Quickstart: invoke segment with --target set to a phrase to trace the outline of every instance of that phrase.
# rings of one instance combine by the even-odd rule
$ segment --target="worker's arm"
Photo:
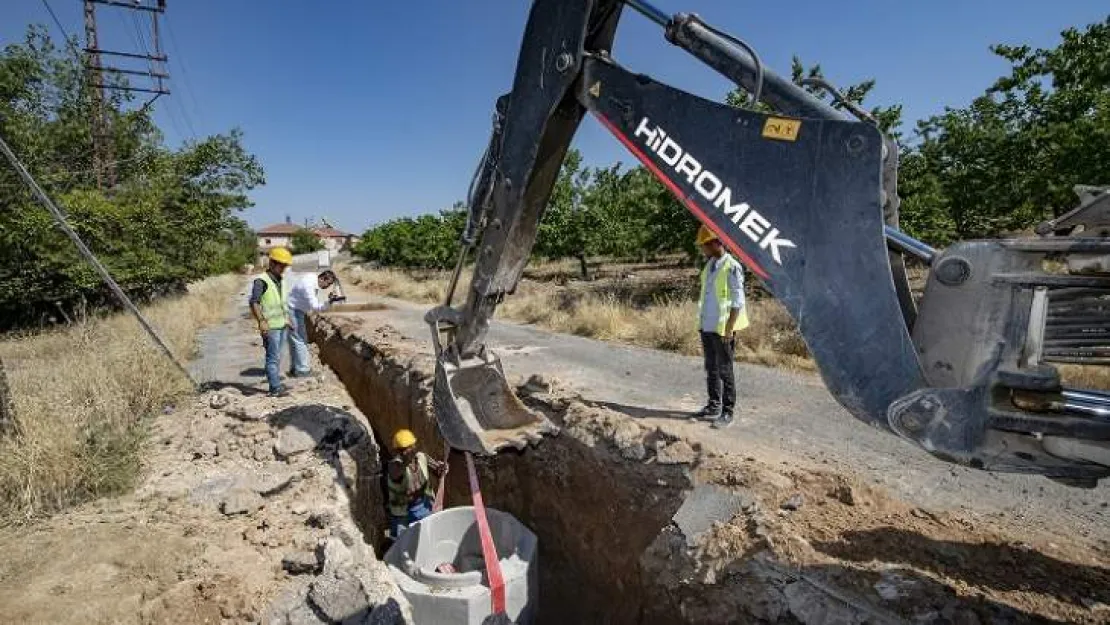
[[[739,265],[734,264],[730,269],[727,276],[728,293],[729,303],[729,314],[726,324],[726,339],[730,340],[734,339],[735,325],[745,304],[745,298],[743,286],[742,270]]]
[[[448,472],[448,463],[434,459],[429,456],[427,459],[429,470],[440,478]]]
[[[269,328],[261,309],[260,300],[267,287],[266,283],[261,279],[257,279],[253,282],[252,291],[249,300],[249,307],[252,315],[257,323],[260,334],[265,338]]]
[[[306,293],[306,298],[310,306],[310,309],[317,312],[325,310],[329,307],[330,302],[321,302],[317,295],[317,282],[318,278],[315,276],[311,276],[302,283]]]

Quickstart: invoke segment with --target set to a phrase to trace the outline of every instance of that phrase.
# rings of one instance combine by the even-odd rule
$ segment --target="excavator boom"
[[[1084,188],[1079,208],[1049,225],[1038,238],[960,242],[940,252],[898,231],[897,146],[866,113],[843,101],[844,113],[764,67],[751,47],[690,14],[666,15],[642,0],[533,0],[511,91],[497,100],[492,138],[470,188],[469,218],[447,301],[427,314],[438,356],[435,405],[441,432],[454,448],[487,454],[537,441],[556,426],[520,403],[505,380],[498,359],[484,346],[489,320],[504,297],[513,293],[528,261],[562,161],[582,118],[588,113],[663,183],[700,222],[709,228],[794,318],[830,392],[856,418],[909,439],[944,460],[992,470],[1035,473],[1087,486],[1110,473],[1110,395],[1063,387],[1052,360],[1104,364],[1107,358],[1100,333],[1106,324],[1110,214],[1106,189]],[[625,5],[663,27],[667,39],[750,92],[753,107],[740,109],[694,95],[621,67],[609,54]],[[920,310],[911,294],[903,258],[908,255],[931,268]],[[453,308],[454,287],[471,251],[476,265],[464,304]],[[1048,270],[1080,258],[1093,273]],[[1053,342],[1053,337],[1073,335],[1093,338],[1078,344]]]

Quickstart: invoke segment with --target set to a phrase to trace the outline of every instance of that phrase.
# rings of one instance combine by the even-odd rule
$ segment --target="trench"
[[[591,433],[564,427],[559,434],[525,450],[502,452],[493,458],[475,458],[485,505],[513,514],[537,535],[539,543],[538,624],[680,622],[674,602],[649,587],[641,565],[641,557],[668,526],[692,484],[689,469],[681,464],[630,462],[619,448]],[[377,441],[389,440],[396,428],[409,428],[417,435],[420,449],[436,458],[444,453],[430,405],[434,363],[431,356],[397,343],[386,330],[362,327],[356,316],[335,313],[315,316],[310,336],[319,349],[321,360],[335,372],[361,412],[366,415]],[[446,488],[446,506],[471,505],[471,496],[462,454],[452,453]],[[381,556],[383,516],[370,506],[357,506],[355,513],[367,539]],[[532,408],[545,411],[556,424],[566,426],[565,407],[539,399],[531,399]],[[358,498],[381,505],[381,494],[366,493]],[[360,477],[358,484],[373,487],[369,480]]]
[[[682,439],[669,428],[649,426],[639,418],[532,384],[521,384],[518,395],[561,427],[560,433],[526,449],[475,459],[486,505],[512,514],[538,537],[539,593],[535,623],[674,624],[774,623],[824,625],[835,623],[1106,622],[1075,597],[1106,597],[1107,568],[1052,558],[1035,549],[1012,549],[1017,536],[947,511],[932,512],[910,505],[839,471],[796,467],[777,455],[772,461],[704,450],[696,439]],[[444,453],[431,405],[435,365],[429,341],[407,338],[387,324],[393,316],[362,310],[312,315],[309,332],[322,360],[344,385],[378,441],[388,441],[399,427],[413,430],[421,450],[437,458]],[[381,557],[384,549],[384,487],[379,446],[370,444],[347,457],[345,482],[352,487],[352,511],[366,539]],[[471,505],[464,458],[454,453],[446,483],[447,506]],[[1042,589],[1014,594],[1011,571],[1020,571],[1020,588]],[[543,371],[509,371],[526,376]]]

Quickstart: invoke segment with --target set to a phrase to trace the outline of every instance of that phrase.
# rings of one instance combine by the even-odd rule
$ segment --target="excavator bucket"
[[[524,405],[508,383],[498,358],[487,351],[484,357],[465,360],[458,364],[438,355],[433,399],[435,413],[441,435],[452,448],[477,454],[493,455],[505,448],[523,449],[529,444],[537,444],[544,435],[558,433],[558,427],[544,416]]]

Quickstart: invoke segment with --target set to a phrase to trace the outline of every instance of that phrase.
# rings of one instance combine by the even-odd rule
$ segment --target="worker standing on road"
[[[257,324],[265,349],[265,368],[270,396],[283,396],[287,394],[287,388],[281,383],[280,372],[281,348],[287,329],[292,325],[288,309],[289,289],[289,280],[282,280],[286,270],[292,263],[292,256],[288,249],[277,247],[270,251],[267,270],[258,278],[254,280],[249,301],[250,310]]]
[[[402,529],[426,517],[431,514],[435,496],[430,477],[433,473],[442,480],[448,471],[448,464],[430,458],[422,452],[416,450],[417,439],[409,429],[401,429],[396,432],[393,438],[393,455],[388,464],[387,477],[388,499],[388,511],[391,537],[396,538]]]
[[[732,424],[735,401],[735,376],[733,363],[736,343],[735,332],[749,326],[745,302],[742,265],[726,252],[724,246],[715,233],[702,224],[695,240],[708,260],[701,272],[699,306],[699,327],[707,379],[708,404],[694,416],[713,422],[711,427],[722,428]]]
[[[288,303],[291,322],[289,336],[289,344],[291,361],[291,370],[287,373],[291,377],[305,377],[311,374],[309,363],[306,318],[308,313],[325,310],[331,305],[332,299],[322,303],[317,296],[316,289],[327,290],[336,282],[336,274],[331,270],[325,270],[317,275],[307,274],[292,277]]]

